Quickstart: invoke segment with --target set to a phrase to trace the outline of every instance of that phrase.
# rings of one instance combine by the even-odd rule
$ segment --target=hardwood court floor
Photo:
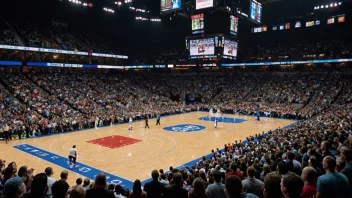
[[[78,161],[82,163],[110,173],[126,179],[132,181],[138,178],[142,181],[149,178],[152,170],[161,168],[167,170],[169,166],[176,167],[203,156],[211,152],[211,150],[217,148],[222,149],[225,143],[231,143],[237,140],[243,140],[247,137],[258,133],[265,132],[289,125],[296,121],[291,120],[267,118],[262,118],[260,123],[255,124],[255,117],[250,116],[228,115],[224,115],[225,117],[248,120],[238,124],[218,122],[218,129],[214,129],[214,122],[199,120],[198,118],[208,116],[207,112],[195,112],[180,115],[161,117],[161,126],[155,126],[155,119],[149,120],[150,129],[144,129],[144,121],[140,122],[135,122],[133,132],[128,132],[128,124],[119,125],[115,126],[56,135],[38,138],[11,141],[8,145],[1,141],[0,144],[0,158],[6,159],[8,163],[15,160],[19,166],[24,165],[35,168],[37,173],[43,172],[46,167],[50,166],[54,168],[54,178],[59,178],[59,175],[63,168],[54,164],[36,157],[20,151],[11,146],[22,144],[28,144],[64,157],[69,155],[69,150],[73,145],[77,145],[78,155]],[[111,148],[88,142],[97,139],[116,135],[122,136],[139,140],[129,145]],[[205,126],[204,130],[193,132],[175,132],[167,131],[162,128],[182,124],[193,124]],[[74,184],[76,179],[83,176],[70,171],[68,183]]]

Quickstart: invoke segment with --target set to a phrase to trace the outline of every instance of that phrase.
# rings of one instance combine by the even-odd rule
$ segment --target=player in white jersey
[[[217,118],[215,118],[214,127],[215,128],[217,128],[218,123]]]
[[[129,119],[129,129],[127,130],[132,130],[133,128],[133,120],[131,116]]]
[[[210,109],[209,112],[209,118],[210,120],[213,115],[213,109]]]
[[[74,167],[76,163],[77,155],[76,145],[72,145],[74,146],[70,149],[69,156],[68,155],[69,159],[70,168],[73,168]]]
[[[96,117],[95,122],[95,129],[98,129],[99,119],[100,118]]]

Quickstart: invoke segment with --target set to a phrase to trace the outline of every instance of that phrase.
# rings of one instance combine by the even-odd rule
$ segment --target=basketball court
[[[246,137],[293,124],[294,120],[267,118],[261,118],[260,123],[255,123],[256,117],[224,114],[224,118],[218,118],[218,128],[214,128],[214,120],[209,120],[207,112],[194,112],[190,113],[161,117],[161,126],[156,126],[156,119],[149,120],[150,129],[144,129],[144,121],[134,122],[132,133],[128,129],[128,124],[124,124],[101,128],[28,139],[11,141],[6,145],[4,141],[0,142],[0,157],[7,160],[6,164],[15,161],[19,166],[24,165],[35,168],[35,174],[42,172],[49,166],[54,168],[54,178],[58,179],[62,170],[69,170],[69,177],[68,181],[71,185],[75,183],[76,178],[83,178],[87,177],[93,180],[96,174],[102,172],[106,173],[110,183],[119,184],[131,189],[134,179],[145,181],[149,179],[152,170],[158,169],[168,170],[169,166],[177,167],[195,164],[199,158],[210,153],[212,149],[222,149],[225,144],[245,139]],[[69,151],[73,144],[77,146],[78,159],[76,167],[70,169],[68,162]]]

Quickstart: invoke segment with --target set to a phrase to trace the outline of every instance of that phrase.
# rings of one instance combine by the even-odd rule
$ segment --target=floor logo
[[[207,127],[199,125],[191,124],[183,124],[181,125],[169,126],[162,129],[173,132],[193,132],[202,130],[206,128]]]

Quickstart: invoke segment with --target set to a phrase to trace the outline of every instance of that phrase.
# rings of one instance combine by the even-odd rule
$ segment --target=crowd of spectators
[[[283,118],[292,118],[302,120],[291,127],[258,134],[237,142],[226,142],[223,149],[215,148],[210,155],[204,157],[191,167],[171,168],[167,172],[154,170],[151,175],[154,180],[142,186],[140,181],[136,180],[132,189],[125,189],[118,185],[106,184],[106,175],[98,174],[93,183],[88,179],[77,179],[77,184],[71,187],[67,184],[68,171],[62,172],[58,181],[52,178],[52,168],[48,167],[43,173],[35,174],[27,166],[19,167],[18,172],[16,163],[11,163],[6,167],[0,159],[1,175],[1,191],[6,198],[23,197],[70,197],[133,197],[196,198],[269,197],[327,197],[346,198],[351,197],[352,169],[352,115],[350,98],[351,88],[349,81],[351,73],[334,71],[327,73],[269,73],[265,72],[249,73],[215,71],[155,73],[128,72],[124,73],[110,73],[91,71],[60,70],[34,70],[23,72],[16,70],[2,70],[0,74],[0,104],[1,128],[10,130],[12,138],[28,137],[95,127],[95,119],[99,118],[99,126],[109,125],[127,121],[129,117],[140,119],[146,115],[151,116],[173,114],[194,110],[207,110],[216,106],[226,113],[236,113],[250,115],[259,111],[268,116]],[[173,96],[182,94],[202,96],[202,104],[180,104],[179,99],[173,100]]]

